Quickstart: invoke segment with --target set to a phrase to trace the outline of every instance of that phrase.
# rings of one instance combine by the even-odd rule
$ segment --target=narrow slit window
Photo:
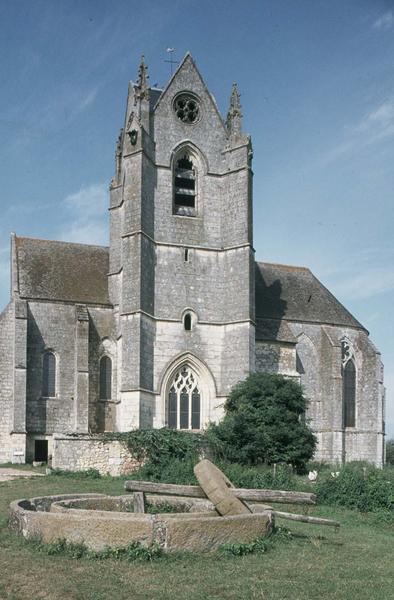
[[[43,357],[43,374],[42,389],[42,393],[44,397],[55,397],[56,393],[56,359],[55,355],[51,352],[46,352]]]
[[[192,327],[192,320],[191,315],[192,314],[188,313],[184,316],[184,329],[187,331],[191,331]]]
[[[184,261],[187,262],[189,261],[189,250],[186,248],[185,247],[184,254]]]
[[[185,155],[176,161],[174,176],[174,214],[182,216],[195,216],[196,180],[196,174],[192,159],[187,155]]]
[[[111,359],[107,356],[103,356],[100,361],[100,391],[99,395],[101,400],[110,400],[112,396],[112,363]]]

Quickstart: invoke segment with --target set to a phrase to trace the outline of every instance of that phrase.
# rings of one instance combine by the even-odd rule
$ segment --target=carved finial
[[[231,135],[240,135],[242,130],[242,115],[241,110],[240,95],[236,83],[233,83],[232,88],[230,99],[230,104],[226,122],[228,133]]]
[[[141,99],[149,100],[149,78],[146,63],[145,65],[144,55],[142,55],[138,73],[138,80],[137,84],[138,96]]]

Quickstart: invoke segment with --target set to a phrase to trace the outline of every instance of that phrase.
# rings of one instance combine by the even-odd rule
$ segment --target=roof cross
[[[170,64],[171,73],[171,77],[173,74],[173,65],[178,64],[179,64],[179,61],[177,61],[173,60],[173,53],[175,52],[175,48],[170,48],[170,47],[166,49],[166,51],[170,57],[169,60],[165,60],[163,61]]]

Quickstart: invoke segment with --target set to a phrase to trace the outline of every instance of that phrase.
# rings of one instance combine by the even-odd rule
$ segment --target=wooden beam
[[[312,524],[329,526],[333,526],[339,528],[341,523],[331,520],[322,518],[303,515],[284,512],[272,510],[274,516],[280,518]]]
[[[229,488],[236,497],[245,501],[258,502],[263,502],[268,501],[273,502],[295,504],[315,504],[316,498],[312,493],[289,491],[258,489]],[[133,480],[125,481],[124,487],[126,491],[137,492],[155,493],[165,495],[172,495],[185,496],[195,498],[207,498],[201,487],[197,486],[157,483]]]

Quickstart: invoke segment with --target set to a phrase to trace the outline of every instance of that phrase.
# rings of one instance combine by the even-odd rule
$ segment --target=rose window
[[[177,116],[182,122],[190,124],[194,123],[198,120],[200,112],[199,104],[196,98],[188,94],[181,94],[175,98],[174,105],[174,110]]]

